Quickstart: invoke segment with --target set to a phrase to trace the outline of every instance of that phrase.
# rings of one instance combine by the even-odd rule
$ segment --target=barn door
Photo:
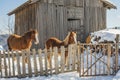
[[[77,33],[77,40],[81,42],[84,42],[84,35],[85,31],[84,33],[84,28],[82,24],[82,21],[79,19],[68,19],[68,30],[71,31],[76,31]]]
[[[68,7],[67,10],[68,24],[68,28],[69,32],[71,30],[73,30],[77,32],[77,40],[81,41],[82,43],[84,38],[84,36],[83,38],[84,32],[83,22],[84,16],[84,8],[82,7]]]

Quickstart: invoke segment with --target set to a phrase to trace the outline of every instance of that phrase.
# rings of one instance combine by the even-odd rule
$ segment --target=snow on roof
[[[100,0],[104,3],[105,3],[107,8],[111,9],[112,8],[117,9],[117,8],[114,3],[109,0]]]
[[[106,29],[98,31],[97,32],[100,32],[105,33],[103,32],[114,34],[120,34],[120,30],[118,29]],[[96,33],[96,32],[95,32],[95,33]]]

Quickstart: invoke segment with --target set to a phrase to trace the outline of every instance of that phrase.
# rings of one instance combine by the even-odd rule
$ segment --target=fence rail
[[[77,45],[74,44],[69,46],[68,48],[64,48],[62,45],[60,49],[59,49],[56,47],[55,46],[52,50],[51,47],[49,50],[45,49],[43,50],[39,49],[37,50],[33,49],[32,51],[11,51],[13,52],[7,51],[1,51],[0,54],[0,76],[1,78],[16,77],[22,78],[23,77],[29,77],[41,75],[41,76],[44,75],[48,76],[49,75],[63,73],[67,72],[76,71],[78,72],[80,76],[99,75],[105,75],[115,74],[118,69],[118,58],[116,55],[118,55],[118,49],[115,49],[115,51],[112,51],[112,44],[100,44],[96,45],[92,44],[82,44],[78,43]],[[65,64],[65,55],[66,51],[68,53],[67,62],[67,64]],[[47,58],[49,56],[50,56],[51,59],[49,64]],[[115,54],[113,57],[111,56],[113,53]],[[61,56],[59,56],[59,54],[60,52]]]

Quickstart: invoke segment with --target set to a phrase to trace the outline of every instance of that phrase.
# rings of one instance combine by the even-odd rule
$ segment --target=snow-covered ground
[[[115,76],[103,76],[89,77],[79,77],[79,74],[76,72],[71,72],[67,73],[64,73],[56,75],[48,76],[49,77],[43,76],[41,76],[29,78],[28,77],[26,78],[22,78],[21,80],[113,80],[113,77]],[[18,78],[1,78],[0,80],[20,80]]]
[[[113,80],[120,80],[120,70],[119,70],[116,75],[117,76],[114,76]]]

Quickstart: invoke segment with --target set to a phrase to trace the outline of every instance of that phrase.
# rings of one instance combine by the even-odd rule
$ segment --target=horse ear
[[[77,31],[75,31],[73,32],[77,34]]]

